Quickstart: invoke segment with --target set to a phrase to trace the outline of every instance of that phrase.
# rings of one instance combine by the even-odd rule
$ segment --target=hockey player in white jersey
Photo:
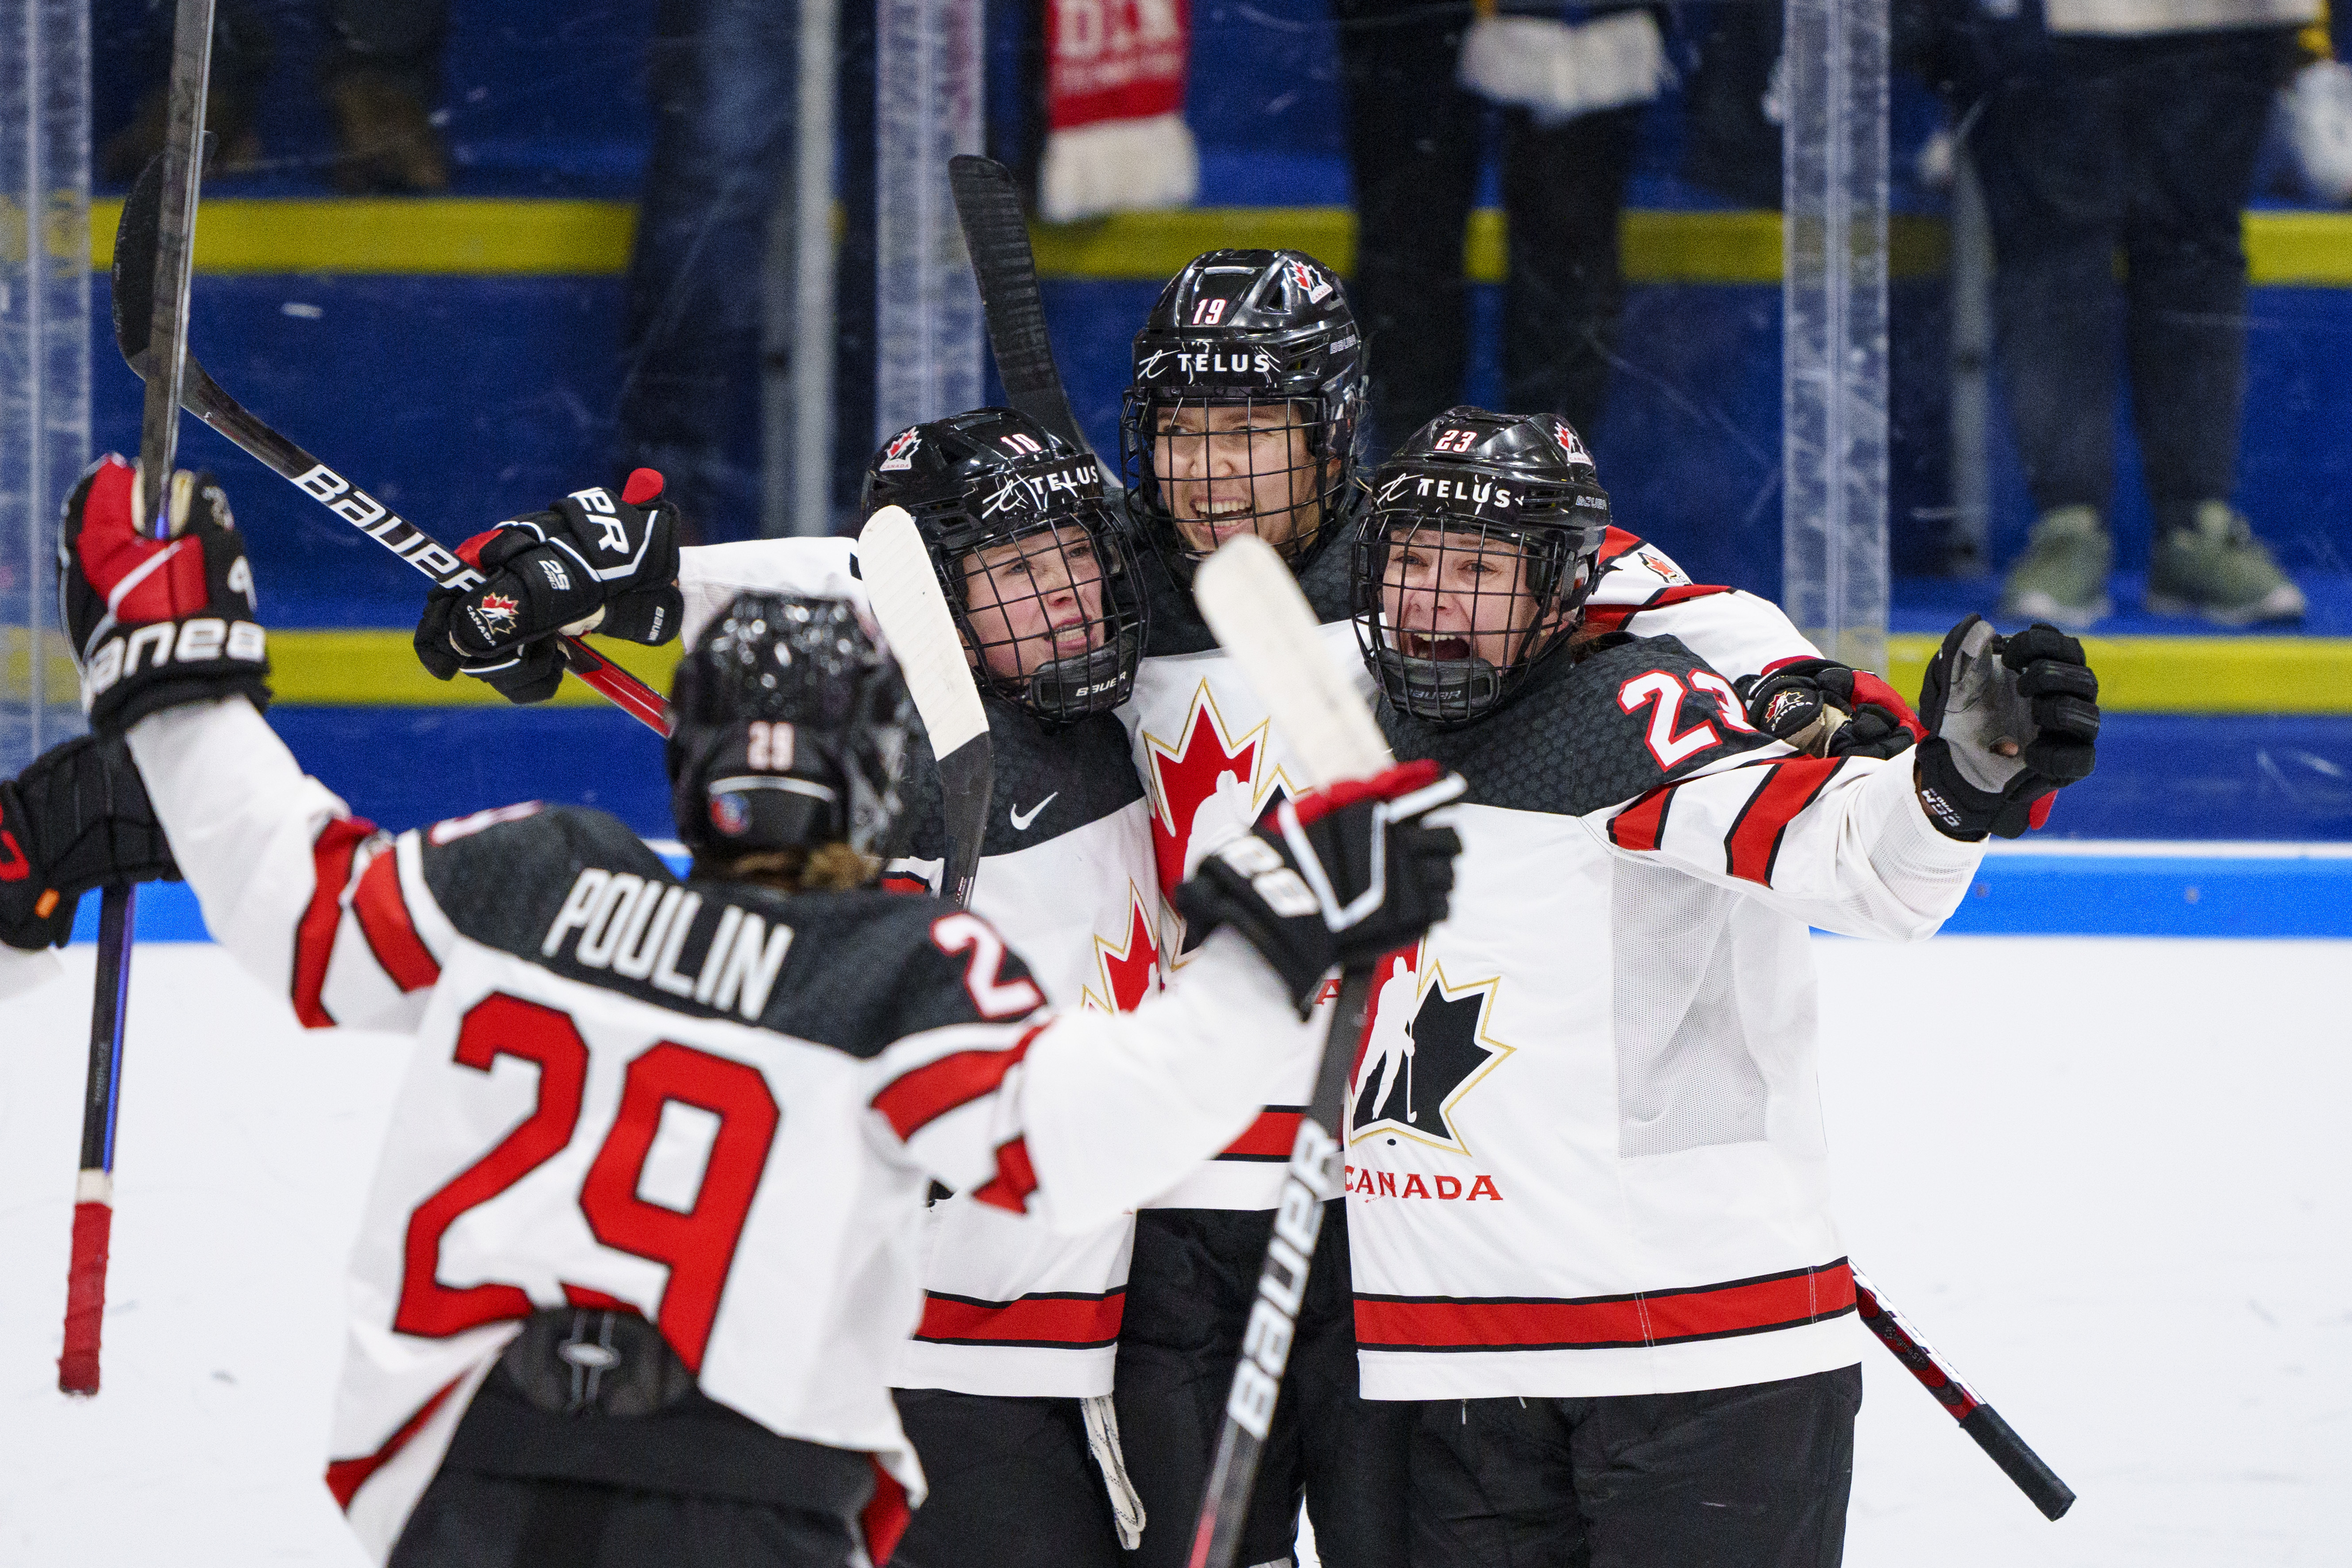
[[[1160,559],[1146,565],[1152,587],[1150,637],[1125,719],[1147,791],[1162,886],[1172,887],[1211,849],[1245,831],[1293,783],[1284,742],[1191,602],[1191,571],[1219,542],[1246,529],[1283,552],[1324,625],[1331,655],[1370,690],[1350,628],[1349,534],[1363,499],[1357,451],[1366,350],[1339,280],[1300,252],[1227,250],[1197,257],[1162,291],[1137,339],[1121,430],[1131,515]],[[1132,1468],[1154,1514],[1200,1492],[1268,1226],[1266,1214],[1308,1085],[1301,1079],[1242,1139],[1139,1215],[1118,1395]],[[1394,1414],[1358,1407],[1345,1282],[1346,1237],[1333,1206],[1243,1549],[1252,1563],[1286,1556],[1301,1486],[1328,1568],[1374,1568],[1398,1561],[1403,1537],[1401,1435],[1371,1430]],[[1751,680],[1759,710],[1816,752],[1885,751],[1908,744],[1908,710],[1876,679],[1823,660],[1774,605],[1742,592],[1694,583],[1659,548],[1613,527],[1602,538],[1588,618],[1610,628],[1679,637],[1729,676]],[[1190,1535],[1175,1531],[1144,1543],[1145,1568],[1181,1563]],[[1186,943],[1171,908],[1160,952],[1181,966]]]
[[[913,516],[968,649],[990,724],[995,790],[971,906],[1004,933],[1057,1009],[1126,1011],[1157,989],[1160,897],[1142,792],[1112,710],[1128,697],[1145,631],[1140,576],[1125,536],[1108,511],[1096,463],[1016,412],[988,408],[906,428],[883,444],[867,466],[862,510],[900,505]],[[931,1491],[897,1552],[906,1568],[935,1568],[967,1561],[1078,1568],[1112,1564],[1144,1517],[1124,1472],[1110,1393],[1132,1226],[1125,1215],[1089,1235],[1070,1237],[962,1194],[933,1205],[923,1272],[925,1310],[892,1376],[903,1421],[924,1462]],[[463,665],[508,686],[543,664],[557,627],[594,621],[606,605],[677,604],[667,629],[691,640],[744,589],[838,595],[863,606],[866,584],[851,540],[772,540],[664,552],[676,522],[650,470],[638,471],[616,507],[591,510],[577,495],[467,542],[460,552],[496,570],[479,587],[435,595],[419,624],[419,647],[432,647],[445,677]],[[884,886],[935,892],[947,853],[938,773],[919,736],[901,776],[908,837],[885,870]],[[636,574],[604,578],[562,552],[607,530],[648,542]],[[580,589],[559,596],[538,563],[552,556]],[[527,700],[542,691],[534,674],[513,694]],[[488,626],[483,604],[516,606]]]
[[[1079,1233],[1098,1226],[1233,1135],[1313,1037],[1298,1017],[1329,967],[1442,914],[1452,835],[1350,805],[1318,818],[1308,878],[1347,874],[1383,832],[1389,870],[1375,919],[1339,933],[1281,889],[1218,878],[1199,891],[1220,929],[1197,961],[1209,971],[1129,1015],[1047,1013],[1025,967],[982,916],[871,886],[899,809],[893,783],[907,706],[897,671],[840,601],[747,596],[705,633],[679,670],[668,755],[678,832],[695,852],[698,875],[681,881],[617,823],[596,813],[520,805],[390,837],[360,820],[299,767],[257,711],[266,662],[249,572],[217,486],[175,482],[173,538],[142,533],[131,467],[109,458],[77,489],[63,528],[62,595],[95,730],[126,737],[168,839],[216,938],[311,1025],[406,1030],[417,1042],[352,1263],[349,1346],[328,1482],[374,1557],[404,1565],[575,1562],[844,1564],[885,1559],[921,1476],[886,1392],[899,1345],[921,1314],[918,1222],[932,1179]]]
[[[1608,532],[1608,500],[1574,432],[1551,415],[1515,417],[1459,407],[1432,422],[1376,473],[1352,559],[1358,629],[1392,748],[1461,771],[1471,789],[1454,817],[1465,847],[1452,916],[1387,963],[1350,1107],[1347,1180],[1362,1394],[1416,1414],[1408,1480],[1413,1568],[1835,1563],[1841,1555],[1862,1353],[1853,1279],[1831,1216],[1814,1065],[1814,981],[1808,927],[1900,942],[1929,936],[1966,893],[1989,830],[2015,835],[2054,790],[2091,771],[2097,685],[2074,640],[2040,625],[2004,639],[1973,616],[1952,632],[1929,671],[1917,747],[1892,757],[1803,755],[1756,728],[1730,680],[1676,638],[1617,632],[1585,605]]]

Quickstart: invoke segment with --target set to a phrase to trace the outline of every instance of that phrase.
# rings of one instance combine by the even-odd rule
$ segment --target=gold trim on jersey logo
[[[1411,1019],[1406,1026],[1402,1056],[1376,1057],[1370,1047],[1349,1084],[1349,1114],[1351,1121],[1368,1086],[1368,1075],[1381,1072],[1376,1104],[1387,1104],[1398,1079],[1406,1080],[1409,1105],[1413,1052],[1410,1032],[1433,992],[1445,1004],[1480,998],[1471,1042],[1489,1053],[1486,1058],[1444,1093],[1434,1110],[1445,1131],[1443,1137],[1434,1136],[1417,1124],[1383,1117],[1349,1131],[1349,1147],[1382,1133],[1402,1136],[1433,1148],[1475,1157],[1467,1139],[1454,1123],[1454,1112],[1463,1099],[1517,1048],[1488,1034],[1502,977],[1497,974],[1458,984],[1447,978],[1442,963],[1428,961],[1426,938],[1416,949]]]
[[[1100,994],[1091,985],[1082,987],[1080,1009],[1118,1013],[1118,988],[1113,965],[1134,963],[1134,949],[1139,937],[1146,943],[1150,972],[1139,1001],[1165,986],[1166,965],[1158,944],[1158,923],[1152,912],[1159,900],[1148,900],[1130,878],[1128,926],[1117,942],[1098,932],[1092,934],[1095,975],[1101,984]]]

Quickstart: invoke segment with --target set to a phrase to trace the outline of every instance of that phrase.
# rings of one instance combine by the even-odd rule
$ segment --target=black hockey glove
[[[116,738],[80,737],[47,751],[13,781],[0,781],[0,942],[26,950],[67,943],[80,895],[94,887],[181,878],[123,739]]]
[[[1746,677],[1736,683],[1751,724],[1802,752],[1818,757],[1858,756],[1889,758],[1902,753],[1926,732],[1907,704],[1880,677],[1822,658],[1782,661],[1760,675]]]
[[[1402,764],[1369,780],[1352,781],[1279,805],[1254,831],[1209,856],[1173,895],[1190,931],[1204,938],[1221,924],[1233,924],[1273,967],[1305,1017],[1325,975],[1334,968],[1365,964],[1415,942],[1446,913],[1460,842],[1453,828],[1426,824],[1425,814],[1460,795],[1464,782],[1427,761]]]
[[[257,620],[253,575],[225,494],[211,474],[173,473],[166,492],[172,538],[159,541],[145,534],[134,466],[110,453],[90,468],[67,501],[60,543],[60,601],[81,678],[83,707],[99,733],[119,733],[139,719],[165,708],[242,692],[262,708],[269,699],[265,632]]]
[[[1989,832],[2011,839],[2043,823],[2055,791],[2091,774],[2100,721],[2096,681],[2078,640],[2042,622],[2004,638],[1979,616],[1970,616],[1949,633],[1927,670],[1918,712],[1929,734],[1919,744],[1916,767],[1919,799],[1937,826],[1948,837],[1973,841]]]
[[[483,574],[486,581],[471,589],[435,589],[429,595],[414,639],[420,661],[439,679],[463,673],[483,679],[513,702],[539,702],[554,695],[564,668],[559,636],[592,632],[654,646],[677,636],[683,610],[678,587],[679,512],[660,498],[663,480],[652,468],[633,471],[618,500],[601,486],[583,489],[556,501],[547,510],[504,522],[461,545],[456,552]]]

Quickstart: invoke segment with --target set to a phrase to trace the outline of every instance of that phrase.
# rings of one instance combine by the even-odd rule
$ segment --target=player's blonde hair
[[[810,847],[797,847],[752,853],[721,863],[709,863],[697,859],[696,875],[758,883],[790,891],[845,890],[871,885],[878,877],[883,864],[879,858],[856,850],[846,843],[834,842]]]

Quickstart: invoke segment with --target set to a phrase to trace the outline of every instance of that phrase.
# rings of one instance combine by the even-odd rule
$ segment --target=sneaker
[[[2253,536],[2247,520],[2221,500],[2200,502],[2190,526],[2174,530],[2158,542],[2151,563],[2147,607],[2159,614],[2194,614],[2222,626],[2242,626],[2263,622],[2299,620],[2307,608],[2305,595],[2273,560],[2268,547]]]
[[[2069,631],[2083,630],[2112,613],[2107,584],[2114,549],[2095,509],[2085,504],[2055,508],[2044,514],[2033,528],[2026,552],[2010,568],[2000,607],[2004,616],[2032,621],[2047,621]]]
[[[328,169],[331,184],[349,195],[379,190],[401,193],[435,193],[446,190],[449,183],[446,150],[425,104],[403,83],[373,70],[350,70],[334,77],[325,87],[338,131],[339,155]]]

